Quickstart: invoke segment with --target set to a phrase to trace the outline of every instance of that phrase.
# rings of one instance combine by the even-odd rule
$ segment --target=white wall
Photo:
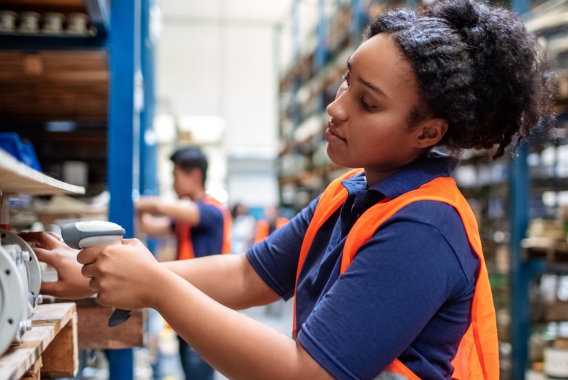
[[[212,162],[207,187],[228,189],[229,182],[241,184],[230,187],[230,200],[242,199],[256,189],[264,194],[257,198],[259,206],[277,203],[276,172],[255,173],[251,172],[229,173],[226,162],[236,151],[241,156],[247,152],[252,156],[275,156],[277,152],[277,121],[276,116],[277,66],[274,60],[275,42],[274,23],[289,14],[289,0],[162,0],[163,28],[158,46],[157,63],[158,112],[178,117],[184,115],[214,115],[223,117],[227,124],[224,141],[220,146],[206,148]],[[250,175],[250,188],[246,187],[247,175]],[[230,175],[238,177],[231,181]]]

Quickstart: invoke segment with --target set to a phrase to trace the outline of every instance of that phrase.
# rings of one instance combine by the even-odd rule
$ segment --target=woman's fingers
[[[59,255],[53,251],[41,248],[40,248],[35,247],[34,251],[38,259],[38,261],[43,262],[55,268],[57,268],[59,261]]]
[[[94,293],[98,293],[100,290],[99,282],[94,278],[92,278],[89,282],[89,286],[90,290],[94,292]]]
[[[52,233],[38,232],[33,232],[29,233],[23,233],[18,236],[22,237],[26,241],[35,243],[41,247],[48,249],[52,249],[61,244],[62,244],[60,237]]]
[[[89,278],[94,278],[99,274],[100,274],[95,265],[97,264],[89,264],[83,266],[81,272],[84,277]]]
[[[101,251],[101,250],[105,248],[99,247],[90,247],[83,249],[77,256],[77,262],[84,265],[90,264],[95,262]]]

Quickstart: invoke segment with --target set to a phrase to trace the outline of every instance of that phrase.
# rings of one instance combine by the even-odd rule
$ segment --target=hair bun
[[[477,25],[481,14],[479,13],[481,4],[473,0],[467,0],[465,1],[441,1],[434,4],[428,8],[427,12],[428,16],[438,18],[444,19],[460,32],[473,28]]]

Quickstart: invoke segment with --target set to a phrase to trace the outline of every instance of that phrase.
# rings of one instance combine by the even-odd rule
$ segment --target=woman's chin
[[[341,154],[340,152],[335,151],[331,145],[332,144],[328,144],[327,151],[328,156],[333,163],[340,166],[348,168],[354,168],[358,166],[352,166],[353,163],[349,161],[349,160],[345,158],[345,154]]]

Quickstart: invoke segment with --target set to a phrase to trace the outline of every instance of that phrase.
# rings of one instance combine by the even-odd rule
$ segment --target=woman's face
[[[379,34],[364,42],[348,60],[349,70],[337,93],[335,101],[327,107],[327,113],[332,117],[324,136],[328,142],[327,152],[332,161],[342,166],[352,168],[365,168],[366,172],[386,173],[398,169],[415,159],[426,146],[417,146],[416,141],[422,132],[421,128],[408,129],[408,114],[413,110],[419,98],[416,81],[410,64],[387,35]]]

